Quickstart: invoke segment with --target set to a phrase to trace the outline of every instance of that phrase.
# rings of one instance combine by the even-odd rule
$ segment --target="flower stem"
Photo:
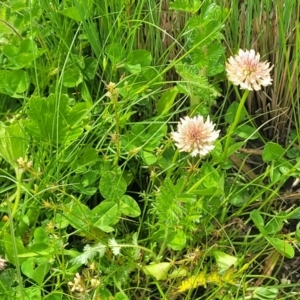
[[[238,108],[236,112],[235,118],[233,123],[229,128],[229,130],[226,138],[224,150],[223,155],[224,161],[226,160],[230,143],[231,137],[239,121],[242,110],[244,106],[246,100],[249,94],[249,90],[246,90],[243,95],[241,100],[240,101]]]
[[[115,121],[116,139],[116,156],[114,162],[117,167],[120,156],[121,151],[120,146],[120,127],[118,111],[118,96],[117,94],[112,96],[112,100],[114,108],[115,116]]]
[[[21,194],[21,187],[22,175],[22,171],[20,169],[16,168],[15,170],[16,176],[16,189],[14,205],[12,211],[12,216],[13,218],[16,212],[19,207],[20,200]]]

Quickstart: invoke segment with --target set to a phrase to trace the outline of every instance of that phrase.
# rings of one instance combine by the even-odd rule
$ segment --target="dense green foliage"
[[[173,1],[93,0],[5,0],[0,5],[0,191],[1,198],[0,209],[0,298],[29,300],[108,299],[261,299],[299,299],[300,287],[297,280],[300,233],[297,184],[300,170],[298,64],[300,5],[294,0],[280,6],[282,1],[247,1],[177,0]],[[243,92],[226,80],[225,61],[240,48],[255,49],[268,58],[274,66],[273,85],[260,91]],[[194,157],[178,150],[170,134],[176,130],[180,117],[201,115],[212,120],[220,134],[213,150],[205,157]],[[270,35],[276,39],[276,45],[270,45]],[[240,15],[247,16],[243,24]],[[259,30],[259,20],[264,20]],[[4,258],[7,266],[1,265]]]

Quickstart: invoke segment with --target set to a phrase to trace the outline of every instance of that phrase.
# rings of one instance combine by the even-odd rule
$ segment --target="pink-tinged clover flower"
[[[181,118],[178,124],[177,132],[172,132],[171,135],[172,139],[175,141],[175,145],[178,147],[180,152],[184,151],[189,153],[193,157],[198,155],[203,156],[207,155],[210,151],[214,149],[214,145],[213,144],[219,136],[219,131],[214,129],[215,125],[211,122],[209,116],[205,122],[203,116],[199,115],[192,118],[188,117]]]
[[[228,79],[235,85],[240,85],[241,89],[253,90],[257,91],[261,89],[261,86],[267,86],[272,84],[272,80],[270,76],[270,72],[274,66],[269,67],[271,63],[267,62],[260,62],[260,55],[258,52],[256,55],[254,49],[243,51],[241,48],[238,52],[239,55],[231,56],[226,64],[226,70]]]

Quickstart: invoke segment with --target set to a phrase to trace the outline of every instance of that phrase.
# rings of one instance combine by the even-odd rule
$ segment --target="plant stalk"
[[[238,107],[233,124],[230,127],[228,133],[226,137],[225,145],[223,155],[223,161],[225,161],[227,159],[228,151],[230,143],[231,137],[236,127],[239,122],[242,111],[243,108],[246,100],[249,94],[249,90],[245,90],[245,91],[241,100]]]

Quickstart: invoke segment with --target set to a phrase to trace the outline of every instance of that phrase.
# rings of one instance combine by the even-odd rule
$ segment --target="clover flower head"
[[[187,152],[193,157],[198,155],[200,156],[204,156],[214,149],[214,143],[219,136],[219,130],[214,129],[215,125],[211,122],[209,116],[204,122],[204,116],[199,115],[192,118],[188,117],[181,118],[178,124],[177,132],[172,132],[171,135],[172,139],[175,141],[175,145],[178,147],[180,152],[182,151]]]
[[[4,270],[6,266],[6,262],[8,262],[0,256],[0,270]]]
[[[74,292],[74,291],[82,293],[85,292],[85,286],[84,281],[80,274],[78,273],[76,273],[74,278],[74,282],[68,282],[68,285],[71,286],[71,291]]]
[[[119,93],[119,89],[116,87],[116,83],[110,82],[109,83],[106,87],[108,91],[107,91],[105,95],[109,98],[111,98],[109,99],[117,98]]]
[[[272,84],[272,80],[270,76],[270,71],[272,70],[273,66],[270,67],[270,63],[265,61],[266,62],[260,62],[260,54],[255,52],[253,49],[244,51],[241,48],[236,56],[231,56],[226,64],[226,70],[228,79],[235,85],[240,85],[241,89],[253,90],[257,91],[261,89],[261,86],[267,86]]]

